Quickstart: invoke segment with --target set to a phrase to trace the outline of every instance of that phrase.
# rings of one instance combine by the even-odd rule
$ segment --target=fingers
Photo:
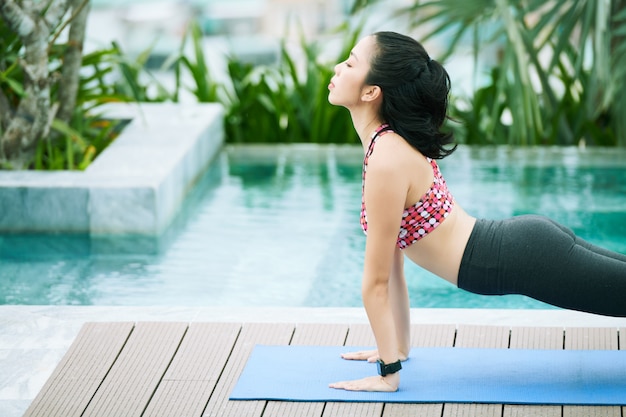
[[[330,388],[347,390],[348,391],[356,391],[379,392],[392,392],[397,391],[398,387],[397,385],[392,385],[382,377],[376,376],[356,380],[336,382],[329,384]]]
[[[341,354],[341,358],[348,360],[365,360],[371,363],[375,362],[379,359],[378,350],[367,350],[365,351],[350,352]],[[408,357],[399,353],[399,359],[402,361],[407,361]]]
[[[360,384],[354,383],[357,381],[340,381],[342,382],[338,382],[330,384],[329,383],[329,387],[335,389],[340,389],[348,391],[364,391],[366,390],[362,388]]]
[[[369,350],[365,351],[361,351],[345,353],[341,354],[341,358],[348,360],[366,360],[369,362],[376,362],[378,359],[378,354],[377,350]]]

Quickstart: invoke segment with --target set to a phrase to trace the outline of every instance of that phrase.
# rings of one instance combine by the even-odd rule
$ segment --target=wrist
[[[390,363],[385,363],[382,359],[378,359],[377,362],[378,374],[383,377],[394,374],[398,373],[402,369],[402,365],[400,360]]]
[[[390,387],[391,387],[392,391],[397,391],[400,381],[400,374],[401,373],[397,372],[396,373],[390,374],[386,376],[381,376],[379,377],[382,381],[385,384]]]

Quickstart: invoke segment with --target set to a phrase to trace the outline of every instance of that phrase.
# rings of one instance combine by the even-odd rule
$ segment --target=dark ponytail
[[[453,136],[451,132],[442,132],[441,129],[447,117],[448,96],[450,89],[450,78],[443,66],[430,58],[421,44],[410,37],[392,32],[378,32],[374,34],[377,48],[370,63],[370,70],[366,80],[367,84],[379,86],[384,94],[379,116],[394,130],[425,156],[435,159],[440,159],[450,154],[456,149],[456,145],[450,148],[445,146],[453,143]]]

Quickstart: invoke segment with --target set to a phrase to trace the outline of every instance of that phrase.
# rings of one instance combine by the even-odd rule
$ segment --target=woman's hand
[[[372,363],[376,362],[379,358],[378,350],[367,350],[363,351],[350,352],[341,354],[341,357],[346,360],[367,360],[367,362]],[[407,356],[403,353],[399,353],[398,358],[402,361],[407,361]]]
[[[347,390],[348,391],[388,392],[394,392],[398,390],[400,380],[399,373],[393,373],[395,374],[388,375],[384,377],[380,376],[373,376],[357,380],[336,382],[329,384],[330,388]]]
[[[373,363],[377,361],[379,358],[378,350],[368,350],[364,351],[360,351],[340,354],[342,358],[348,360],[367,360],[367,362]]]
[[[398,372],[384,377],[378,376],[367,377],[360,380],[342,381],[329,384],[329,388],[342,389],[349,391],[389,392],[394,392],[398,390],[400,380]],[[341,358],[348,360],[366,360],[371,363],[376,362],[379,358],[378,350],[365,350],[341,354]],[[405,361],[407,357],[400,357],[400,360]]]

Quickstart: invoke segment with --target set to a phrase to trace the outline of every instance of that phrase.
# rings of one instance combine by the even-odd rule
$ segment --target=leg
[[[560,224],[555,221],[545,218],[565,233],[571,236],[575,243],[580,246],[592,252],[624,262],[626,262],[626,255],[603,248],[588,242],[581,238],[575,235],[571,229],[564,226]]]
[[[626,256],[590,244],[574,235],[571,230],[545,217],[530,215],[499,221],[480,221],[472,235],[464,256],[459,274],[459,287],[475,293],[496,295],[513,294],[522,294],[559,307],[612,316],[626,316]]]
[[[591,244],[575,236],[571,230],[543,217],[535,216],[524,216],[506,224],[503,233],[503,243],[504,253],[500,253],[500,262],[504,273],[500,276],[503,293],[514,293],[527,295],[536,299],[564,308],[614,316],[626,316],[626,304],[624,300],[626,293],[626,256],[609,251]]]

